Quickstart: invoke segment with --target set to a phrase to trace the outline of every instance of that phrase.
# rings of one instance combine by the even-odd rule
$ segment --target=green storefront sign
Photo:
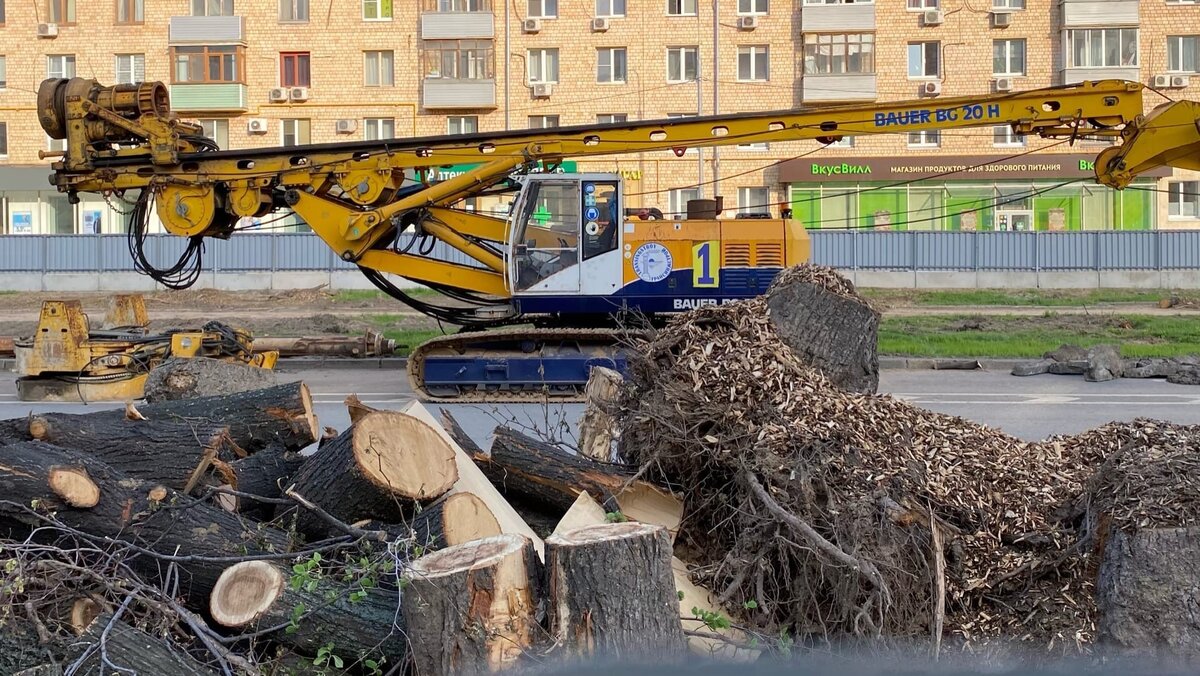
[[[441,167],[431,170],[431,180],[436,181],[444,181],[472,170],[483,165],[476,162],[476,164],[453,165],[448,167]],[[575,173],[577,170],[577,161],[565,161],[553,167],[552,173]],[[539,160],[538,166],[533,173],[544,173],[546,170],[545,164]]]

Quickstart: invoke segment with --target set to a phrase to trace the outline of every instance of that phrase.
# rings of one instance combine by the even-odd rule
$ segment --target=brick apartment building
[[[36,123],[35,91],[45,77],[84,76],[106,82],[167,81],[175,111],[199,120],[224,149],[471,132],[944,96],[977,95],[1115,77],[1165,85],[1173,98],[1195,97],[1200,89],[1200,3],[1187,0],[582,0],[0,0],[0,231],[7,233],[121,232],[119,209],[91,196],[75,207],[49,188],[39,151],[57,149]],[[1085,140],[1074,146],[1011,136],[1005,128],[859,137],[828,147],[802,142],[633,155],[567,163],[568,169],[622,173],[631,203],[679,213],[689,198],[722,194],[728,211],[777,212],[786,205],[808,226],[911,229],[1128,229],[1200,227],[1200,174],[1163,172],[1120,194],[1084,181],[1060,185],[1090,175],[1088,163],[1104,144]],[[942,175],[946,167],[989,167]],[[1148,107],[1165,100],[1147,91]]]

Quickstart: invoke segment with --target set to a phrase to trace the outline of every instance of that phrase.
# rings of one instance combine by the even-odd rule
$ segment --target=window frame
[[[526,18],[533,19],[558,19],[558,0],[527,0],[526,6],[527,12]],[[534,3],[537,3],[538,7],[537,13],[533,12]],[[547,7],[552,7],[552,13],[547,13]]]
[[[627,0],[595,0],[595,18],[622,18],[627,16]],[[621,3],[621,12],[616,14],[614,8],[617,3]],[[601,3],[607,4],[608,10],[601,10]]]
[[[737,16],[765,16],[769,14],[769,0],[738,0]],[[751,9],[747,10],[742,9],[744,3],[749,3]],[[757,9],[757,8],[761,2],[763,9]]]
[[[474,134],[478,133],[479,127],[479,115],[453,115],[447,117],[447,135],[454,135]],[[468,120],[473,121],[473,129],[470,131],[464,131],[461,123]],[[455,131],[452,127],[452,120],[459,120],[459,130]]]
[[[1026,9],[1026,0],[992,0],[991,8],[995,11],[1007,12],[1022,11]]]
[[[698,0],[666,0],[666,8],[665,13],[667,17],[694,17],[698,16]],[[679,8],[679,11],[673,13],[672,8],[673,3]],[[691,11],[686,11],[687,7],[690,2]]]
[[[55,77],[68,79],[76,76],[77,72],[77,59],[75,54],[46,54],[46,68],[47,78],[51,78]],[[62,73],[56,76],[52,71],[51,64],[54,59],[61,59],[64,67],[69,59],[71,73],[66,73],[66,68],[62,68]]]
[[[737,55],[737,82],[770,82],[770,44],[760,44],[758,45],[739,45]],[[743,77],[742,68],[742,55],[749,56],[749,78]],[[758,65],[762,60],[763,72],[763,77],[758,77]]]
[[[145,14],[145,4],[144,0],[116,0],[115,7],[114,21],[115,25],[143,25]],[[122,9],[125,9],[127,13],[131,13],[134,18],[121,19]],[[136,18],[139,14],[141,18]]]
[[[623,85],[628,83],[628,50],[624,47],[599,47],[596,49],[597,57],[596,80],[598,84],[615,85]],[[603,80],[602,75],[606,67],[602,59],[606,53],[610,62],[607,66],[609,78]],[[616,58],[618,51],[621,55],[620,79],[617,78]]]
[[[1112,28],[1086,27],[1063,29],[1063,46],[1067,68],[1140,68],[1140,28],[1125,26]],[[1099,35],[1101,39],[1100,52],[1102,63],[1098,64],[1089,63],[1085,65],[1075,63],[1076,49],[1076,37],[1081,34],[1086,34],[1088,38],[1084,50],[1084,54],[1090,54],[1093,35]],[[1125,43],[1125,35],[1126,31],[1131,31],[1134,37],[1134,62],[1130,64],[1123,64],[1122,47]],[[1112,64],[1104,63],[1111,52],[1107,48],[1107,33],[1114,31],[1118,33],[1117,62]]]
[[[0,160],[6,160],[9,156],[7,132],[7,121],[0,121]]]
[[[667,46],[666,71],[666,82],[670,84],[676,84],[694,82],[699,78],[699,50],[698,46]],[[681,79],[671,79],[671,65],[672,57],[674,52],[678,52],[679,60],[679,68]],[[686,72],[687,60],[687,56],[690,51],[693,62],[693,77],[688,78]]]
[[[770,186],[738,186],[738,204],[736,214],[770,212],[772,207],[776,205],[772,204]],[[760,191],[765,194],[765,198],[761,202],[751,198],[751,195]],[[744,202],[750,202],[750,204],[744,204]]]
[[[1184,35],[1166,35],[1167,45],[1166,53],[1167,57],[1167,72],[1178,74],[1195,74],[1200,73],[1200,34],[1186,34]],[[1177,43],[1179,47],[1174,60],[1178,61],[1182,61],[1182,57],[1186,52],[1182,48],[1185,40],[1191,40],[1193,44],[1192,49],[1192,60],[1195,66],[1190,70],[1172,67],[1172,47],[1173,43]]]
[[[803,34],[801,56],[803,60],[802,71],[804,76],[876,75],[875,42],[876,33],[872,32],[851,32],[839,33],[812,32]],[[823,47],[829,47],[828,72],[822,72],[816,68],[820,58],[819,50]],[[851,47],[858,47],[857,58],[860,69],[852,70],[848,67],[853,63]],[[839,71],[833,69],[839,57],[844,69]],[[861,64],[869,61],[868,70],[861,69]],[[809,71],[810,51],[813,70]]]
[[[395,87],[395,54],[394,50],[363,50],[363,86],[372,88],[381,87]],[[371,55],[377,55],[379,63],[376,64],[375,73],[378,82],[372,85],[367,76],[370,71],[369,62]],[[385,55],[389,55],[386,73],[386,83],[384,78],[383,61]]]
[[[804,5],[868,5],[875,4],[874,0],[804,0]]]
[[[370,22],[387,22],[393,20],[395,11],[394,0],[361,0],[361,5],[360,7],[362,20]],[[368,4],[372,4],[377,8],[378,16],[372,17],[367,17],[367,8]],[[385,2],[389,11],[385,17],[383,13]]]
[[[115,76],[114,81],[117,84],[135,83],[145,81],[145,53],[121,53],[119,54],[114,54],[114,72]],[[130,59],[130,68],[129,68],[131,79],[127,81],[121,80],[121,61],[124,57]],[[140,57],[141,62],[140,66],[141,74],[141,79],[136,78],[137,70],[137,61]]]
[[[279,12],[278,19],[279,23],[290,24],[298,24],[309,23],[311,19],[311,0],[279,0]],[[293,14],[293,18],[285,18],[284,13],[284,9],[285,5],[290,6]],[[297,10],[302,6],[304,7],[303,18],[295,18],[300,12]]]
[[[279,85],[286,88],[299,87],[312,88],[311,52],[279,52]],[[287,81],[289,75],[295,80],[291,84]],[[288,62],[290,59],[293,62],[289,68]],[[301,79],[300,75],[306,76]],[[303,69],[300,68],[303,63]]]
[[[551,129],[561,127],[561,116],[556,114],[552,115],[527,115],[528,129]],[[554,124],[550,126],[546,126],[545,122],[552,119],[554,120]],[[539,126],[532,126],[535,120],[539,121]]]
[[[940,0],[906,0],[906,11],[911,12],[921,12],[940,9]],[[921,5],[922,6],[914,6],[914,3]]]
[[[1028,47],[1026,38],[1001,38],[993,40],[993,71],[992,75],[996,77],[1023,77],[1027,75],[1028,62],[1027,62]],[[1006,48],[1003,58],[1006,68],[1011,69],[1004,72],[996,70],[996,53],[997,47],[1002,44],[1009,45],[1020,45],[1021,67],[1020,71],[1011,71],[1013,58],[1012,50]]]
[[[363,136],[364,140],[379,140],[383,141],[396,138],[396,119],[392,117],[373,117],[371,118],[363,118]],[[391,125],[391,136],[386,136],[378,135],[385,123]],[[377,135],[372,138],[367,131],[373,127],[377,128]]]
[[[421,71],[423,79],[444,79],[464,81],[483,81],[495,79],[494,70],[495,46],[492,40],[467,39],[423,40],[420,47]]]
[[[597,124],[623,124],[629,121],[628,113],[597,113]],[[613,118],[609,120],[603,120],[604,117]]]
[[[47,0],[46,8],[47,12],[46,14],[48,22],[61,26],[74,26],[77,22],[78,11],[77,0]],[[61,16],[56,19],[56,14]]]
[[[229,119],[225,118],[202,118],[198,120],[203,129],[202,135],[217,143],[220,149],[224,150],[229,149]],[[206,127],[206,123],[212,123],[213,135],[209,135]],[[225,143],[221,144],[221,130],[223,129]]]
[[[190,6],[191,16],[235,16],[235,9],[234,0],[191,0]],[[209,3],[216,3],[219,5],[217,13],[210,13],[209,8]],[[197,10],[198,6],[201,10],[198,14]]]
[[[993,125],[993,135],[992,146],[996,148],[1016,149],[1028,147],[1028,136],[1015,134],[1011,125]],[[1005,129],[1004,140],[999,140],[1000,131]]]
[[[3,28],[5,26],[6,18],[6,11],[5,0],[0,0],[0,28]]]
[[[239,45],[179,45],[170,47],[169,56],[170,60],[171,84],[246,84],[245,69],[245,48]],[[197,53],[204,78],[200,80],[178,80],[179,53],[191,55]],[[210,79],[210,60],[215,55],[224,55],[233,54],[234,79]],[[189,57],[189,73],[191,64],[195,59]],[[224,67],[224,59],[221,59],[222,71]],[[199,52],[190,51],[196,49],[202,50]]]
[[[311,118],[284,118],[280,120],[280,147],[294,147],[311,144]],[[288,136],[288,126],[290,122],[293,129],[293,136],[297,137],[297,142],[293,144],[289,145],[286,140]],[[309,139],[303,142],[299,142],[301,123],[304,123],[304,130]]]
[[[689,188],[679,188],[671,189],[668,193],[668,207],[667,211],[671,219],[676,219],[685,218],[687,211],[687,205],[688,201],[701,198],[700,187],[691,187]],[[696,196],[685,199],[685,196],[690,193]]]
[[[554,85],[559,83],[561,58],[560,49],[549,48],[531,48],[527,50],[527,77],[526,81],[527,85],[546,84]],[[544,77],[549,62],[547,58],[553,55],[553,79],[548,79]],[[533,66],[535,52],[538,56],[537,60],[539,68],[539,73],[543,76],[538,79],[534,78]]]
[[[7,58],[5,54],[0,54],[0,91],[7,89]]]
[[[908,148],[915,149],[925,149],[940,148],[940,130],[933,129],[908,132],[906,139],[906,144]],[[913,135],[920,135],[920,141],[914,142]]]
[[[1168,220],[1187,221],[1200,219],[1200,180],[1185,180],[1181,181],[1168,181],[1167,191],[1168,195]],[[1191,204],[1191,214],[1182,213],[1184,205]],[[1173,192],[1176,188],[1179,192]],[[1173,209],[1177,213],[1172,213]]]
[[[907,80],[922,81],[937,80],[941,78],[942,71],[942,67],[941,41],[926,41],[907,42]],[[928,50],[932,45],[936,59],[936,71],[933,75],[928,74],[912,75],[912,47],[921,46],[921,55],[922,71],[928,64]]]

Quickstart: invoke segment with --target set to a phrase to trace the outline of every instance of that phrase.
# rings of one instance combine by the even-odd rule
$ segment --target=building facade
[[[59,149],[38,127],[34,96],[44,77],[91,77],[104,83],[160,80],[168,83],[175,111],[202,124],[223,149],[461,133],[946,96],[975,95],[1116,77],[1152,84],[1174,99],[1200,97],[1200,4],[1195,0],[882,0],[121,0],[0,0],[0,233],[122,232],[125,203],[90,196],[75,206],[48,187],[45,152]],[[1087,164],[1105,144],[1085,139],[1073,144],[1012,136],[1005,127],[849,138],[826,148],[813,141],[692,150],[679,157],[668,151],[577,161],[577,170],[616,172],[624,176],[629,203],[679,214],[689,199],[722,195],[730,212],[770,212],[788,208],[808,227],[898,229],[1136,229],[1200,227],[1200,174],[1167,170],[1119,193],[1093,184]],[[1166,99],[1147,90],[1147,108]]]

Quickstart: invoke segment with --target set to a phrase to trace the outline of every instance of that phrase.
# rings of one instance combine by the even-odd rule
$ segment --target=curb
[[[879,357],[879,369],[896,370],[974,370],[997,371],[1011,371],[1014,366],[1020,363],[1030,361],[1029,359],[995,358],[969,359],[971,358],[945,359],[906,357]],[[978,365],[975,369],[961,367],[964,361],[968,362],[973,361]]]

